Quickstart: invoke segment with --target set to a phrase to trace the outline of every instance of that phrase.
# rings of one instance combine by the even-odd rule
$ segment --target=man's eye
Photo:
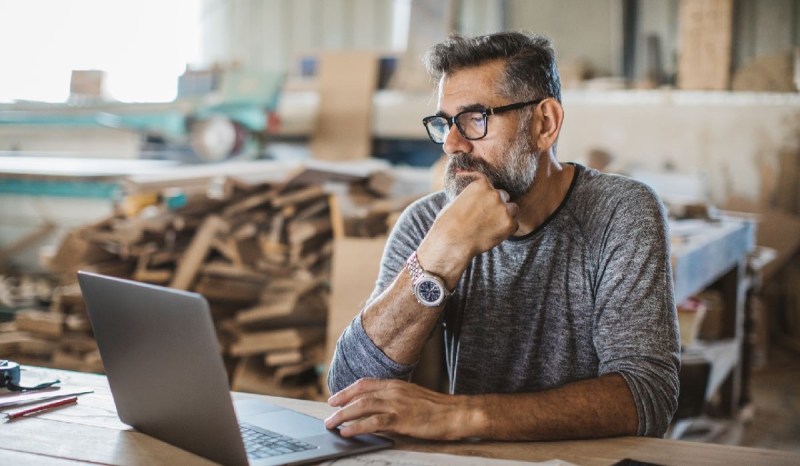
[[[483,122],[483,118],[482,114],[477,113],[473,113],[468,115],[467,115],[465,119],[464,119],[467,124],[472,125],[481,125]]]

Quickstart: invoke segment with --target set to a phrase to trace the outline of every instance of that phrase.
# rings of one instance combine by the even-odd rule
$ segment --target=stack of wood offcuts
[[[385,235],[387,220],[411,200],[390,201],[370,187],[370,177],[354,176],[331,184],[323,175],[302,167],[287,173],[278,182],[243,182],[230,177],[204,179],[177,187],[162,183],[129,186],[114,215],[95,224],[72,230],[47,260],[49,268],[60,277],[48,309],[17,311],[15,319],[0,326],[0,348],[4,357],[20,363],[100,373],[103,369],[76,279],[76,271],[85,270],[200,293],[209,301],[221,348],[233,390],[307,399],[321,399],[324,395],[323,381],[333,245],[332,206],[339,204],[332,200],[332,191],[349,198],[345,205],[358,204],[354,217],[343,223],[366,232]],[[379,174],[373,180],[386,180],[386,174]]]

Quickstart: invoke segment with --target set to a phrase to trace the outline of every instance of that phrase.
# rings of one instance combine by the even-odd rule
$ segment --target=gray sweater
[[[443,312],[446,359],[451,393],[466,394],[535,392],[610,373],[621,373],[632,391],[639,418],[638,436],[663,436],[678,404],[679,339],[673,293],[667,226],[662,204],[649,187],[626,177],[603,174],[576,164],[576,175],[562,204],[538,229],[523,237],[511,237],[494,248],[473,258]],[[391,360],[368,338],[357,315],[339,339],[329,374],[329,387],[334,393],[362,377],[407,379],[414,368]],[[374,300],[403,270],[404,262],[417,247],[448,200],[441,191],[421,199],[405,210],[388,240],[376,286],[368,302]]]

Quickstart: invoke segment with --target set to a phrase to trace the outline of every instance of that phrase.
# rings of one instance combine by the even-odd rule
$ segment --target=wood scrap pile
[[[48,310],[17,313],[15,321],[0,329],[0,350],[11,359],[24,363],[95,372],[103,371],[75,276],[79,269],[201,293],[209,300],[233,390],[319,400],[323,393],[320,376],[323,372],[333,236],[331,192],[353,192],[356,209],[348,214],[350,228],[369,230],[382,223],[384,234],[388,217],[408,202],[385,200],[365,176],[331,179],[307,169],[286,175],[280,182],[245,183],[234,179],[173,187],[161,186],[155,191],[139,189],[128,193],[117,205],[117,213],[108,219],[70,231],[46,263],[61,279]]]
[[[24,364],[51,365],[71,369],[89,370],[98,367],[94,359],[97,355],[91,353],[97,349],[92,337],[86,335],[87,323],[82,307],[78,316],[54,311],[70,300],[65,295],[67,288],[57,287],[50,277],[39,275],[20,274],[0,276],[0,306],[4,311],[4,317],[13,316],[13,320],[0,323],[0,358],[13,360]],[[79,353],[80,362],[68,357]]]

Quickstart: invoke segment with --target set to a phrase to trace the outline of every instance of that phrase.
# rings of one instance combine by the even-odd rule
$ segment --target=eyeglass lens
[[[463,112],[455,116],[456,125],[463,136],[467,139],[480,139],[486,135],[486,116],[481,112]],[[448,119],[444,117],[432,117],[425,122],[429,133],[434,142],[443,143],[450,129],[450,123]]]

